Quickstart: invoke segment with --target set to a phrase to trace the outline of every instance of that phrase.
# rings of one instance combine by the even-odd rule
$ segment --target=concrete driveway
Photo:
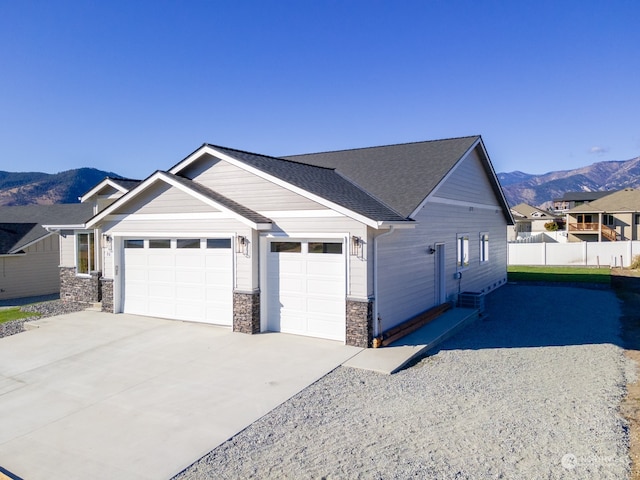
[[[0,339],[0,466],[24,479],[168,479],[214,448],[360,351],[336,342],[282,334],[243,335],[222,327],[134,316],[87,311],[32,322],[40,328]]]

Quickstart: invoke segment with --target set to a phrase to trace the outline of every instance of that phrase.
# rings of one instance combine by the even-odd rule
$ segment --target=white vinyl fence
[[[514,265],[592,266],[628,267],[635,255],[640,255],[640,241],[619,241],[617,242],[580,242],[558,243],[508,243],[508,265]]]

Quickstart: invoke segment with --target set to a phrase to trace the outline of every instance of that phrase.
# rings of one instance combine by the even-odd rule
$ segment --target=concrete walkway
[[[38,328],[0,340],[0,467],[24,479],[165,479],[171,477],[271,410],[362,350],[335,342],[282,334],[242,335],[222,327],[125,315],[114,315],[97,312],[81,312],[32,322]]]
[[[436,319],[423,327],[385,347],[373,349],[365,349],[345,362],[344,366],[374,371],[386,374],[392,374],[400,370],[417,357],[425,354],[469,324],[478,319],[478,310],[463,308],[456,308],[446,312]]]

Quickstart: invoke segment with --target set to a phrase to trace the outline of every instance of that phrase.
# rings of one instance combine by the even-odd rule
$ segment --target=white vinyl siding
[[[118,209],[117,214],[128,214],[132,213],[145,214],[161,213],[159,214],[175,213],[210,212],[217,210],[190,194],[168,184],[163,182],[158,182],[146,191],[140,194],[140,196],[132,200]]]
[[[434,193],[435,196],[452,200],[469,202],[487,205],[497,205],[497,201],[486,173],[477,152],[474,150],[456,166],[453,174],[441,185],[437,189]]]
[[[60,291],[59,248],[59,235],[51,235],[25,249],[26,255],[4,256],[0,257],[0,300],[40,295],[54,294]]]
[[[59,239],[59,267],[75,268],[75,235],[73,230],[64,230],[60,232]]]
[[[321,210],[327,208],[315,202],[233,165],[225,161],[207,157],[186,169],[183,174],[223,195],[228,197],[245,206],[255,211],[292,210]]]
[[[475,208],[471,212],[469,207],[428,202],[416,217],[417,223],[415,230],[397,230],[391,235],[380,240],[378,257],[380,273],[378,291],[378,312],[381,319],[383,331],[408,319],[415,315],[436,305],[435,263],[436,255],[427,253],[430,246],[440,243],[445,244],[445,278],[447,299],[454,300],[460,286],[461,291],[487,292],[500,285],[506,280],[507,245],[506,240],[506,221],[500,208]],[[462,229],[469,234],[469,265],[462,273],[462,277],[459,281],[453,278],[457,268],[457,238]],[[491,240],[489,254],[491,261],[480,263],[479,242],[470,240],[479,236],[480,232],[488,233]]]

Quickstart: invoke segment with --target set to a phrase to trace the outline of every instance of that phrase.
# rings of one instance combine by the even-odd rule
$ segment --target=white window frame
[[[456,265],[458,272],[466,269],[470,267],[469,237],[469,233],[458,233],[456,239]]]
[[[75,244],[74,248],[76,272],[76,276],[90,276],[92,271],[95,271],[97,263],[96,262],[96,247],[95,238],[96,236],[94,231],[75,231]],[[80,237],[87,235],[87,255],[88,263],[86,272],[80,272],[80,257],[79,252],[80,242],[79,244]],[[90,247],[93,243],[93,248]]]
[[[480,256],[480,263],[487,263],[490,257],[489,254],[489,232],[480,232],[479,237],[479,242],[480,250],[479,248]]]

